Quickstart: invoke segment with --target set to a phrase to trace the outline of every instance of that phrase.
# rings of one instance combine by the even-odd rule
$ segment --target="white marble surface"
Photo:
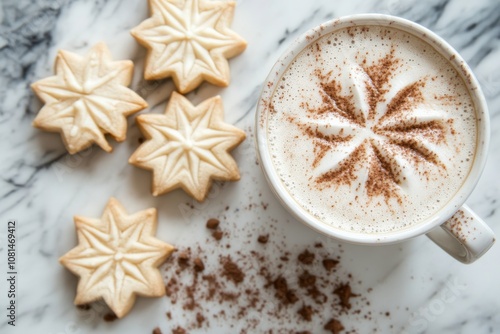
[[[391,13],[419,22],[448,40],[465,58],[482,84],[490,110],[492,135],[488,162],[482,178],[467,203],[500,235],[499,217],[500,181],[498,174],[500,158],[500,3],[496,0],[424,0],[414,1],[240,0],[236,10],[233,29],[247,39],[249,46],[245,52],[231,61],[232,81],[228,88],[222,89],[206,84],[188,96],[194,104],[217,93],[223,96],[227,121],[245,129],[249,138],[234,153],[242,173],[242,181],[218,186],[205,204],[196,205],[181,190],[155,199],[150,194],[150,174],[126,163],[138,144],[139,132],[131,116],[127,139],[108,154],[96,148],[72,157],[67,154],[58,135],[41,132],[31,127],[31,122],[41,106],[28,87],[31,82],[52,74],[53,61],[58,48],[84,53],[97,41],[106,41],[115,59],[132,59],[136,64],[133,88],[146,98],[150,106],[145,112],[162,113],[173,86],[171,81],[146,84],[141,78],[145,52],[129,34],[129,30],[149,15],[146,0],[98,0],[94,1],[60,0],[3,0],[0,5],[0,144],[2,155],[0,166],[0,256],[0,333],[149,333],[158,325],[165,334],[189,320],[176,305],[171,305],[166,298],[138,300],[129,316],[114,322],[104,322],[99,314],[79,311],[72,305],[77,279],[57,263],[58,258],[77,243],[71,216],[76,214],[92,217],[99,217],[108,198],[114,195],[132,212],[151,207],[159,209],[158,237],[181,248],[204,242],[208,234],[203,224],[209,217],[220,217],[233,245],[230,251],[218,248],[215,242],[203,246],[208,256],[259,247],[253,240],[259,234],[274,228],[269,247],[275,242],[282,242],[291,252],[319,240],[323,242],[326,251],[336,255],[339,251],[339,243],[320,236],[291,218],[273,197],[255,160],[252,132],[256,102],[261,85],[274,62],[292,40],[307,29],[337,16],[365,12]],[[344,244],[339,275],[351,273],[355,280],[351,287],[371,302],[362,308],[373,315],[367,319],[346,315],[339,316],[346,328],[359,333],[372,333],[376,328],[379,333],[500,333],[500,247],[498,243],[475,264],[467,266],[457,262],[423,236],[401,244],[374,248]],[[6,325],[5,236],[7,219],[17,219],[18,272],[17,327]],[[314,322],[296,327],[261,314],[257,315],[261,322],[258,328],[248,331],[258,333],[270,329],[275,333],[306,329],[319,334],[330,310],[324,309]],[[189,332],[236,333],[239,325],[226,321],[211,321],[211,327]],[[194,204],[194,209],[184,210],[186,202]],[[169,309],[174,316],[170,321],[164,314]],[[268,203],[267,211],[261,206],[250,203]]]

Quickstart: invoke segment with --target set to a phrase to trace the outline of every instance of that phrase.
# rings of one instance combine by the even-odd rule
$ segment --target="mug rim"
[[[433,32],[417,23],[398,17],[382,14],[357,14],[342,17],[328,21],[305,32],[294,41],[278,59],[266,78],[257,105],[256,120],[256,149],[261,168],[272,191],[284,207],[299,221],[317,231],[330,237],[356,244],[375,245],[397,243],[426,233],[445,222],[455,214],[475,188],[485,166],[490,138],[489,117],[486,101],[478,82],[469,66],[457,51],[443,39]],[[267,138],[267,115],[270,108],[269,103],[279,80],[297,55],[309,45],[325,35],[346,27],[353,27],[358,25],[381,25],[395,28],[411,34],[428,44],[449,61],[462,78],[473,101],[477,120],[476,147],[473,164],[465,180],[459,189],[446,205],[422,222],[400,230],[377,234],[351,232],[327,224],[321,221],[299,205],[285,187],[277,174],[271,159]]]

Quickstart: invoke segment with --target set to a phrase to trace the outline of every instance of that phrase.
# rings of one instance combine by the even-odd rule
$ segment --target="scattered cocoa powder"
[[[205,318],[201,313],[197,313],[196,316],[196,320],[199,328],[201,328],[203,324],[204,320],[205,322]]]
[[[305,251],[298,255],[298,259],[301,263],[306,264],[312,264],[315,258],[315,257],[314,253],[309,252],[307,249]]]
[[[200,272],[204,270],[205,268],[203,261],[198,257],[196,258],[195,258],[193,262],[194,264],[194,269],[198,272]]]
[[[181,268],[185,268],[186,267],[189,265],[189,260],[190,256],[189,255],[189,251],[187,251],[180,253],[178,256],[178,262]]]
[[[162,334],[161,330],[159,329],[161,328],[156,327],[152,332],[152,334]]]
[[[187,333],[185,329],[182,327],[179,326],[177,327],[176,328],[172,330],[172,334],[185,334]]]
[[[352,293],[349,283],[345,283],[340,285],[334,290],[334,294],[336,294],[340,299],[340,306],[344,309],[349,309],[351,308],[350,299],[352,297],[356,297],[357,295]]]
[[[206,226],[209,229],[215,229],[219,226],[220,222],[218,219],[215,218],[211,218],[207,221]]]
[[[316,282],[316,277],[315,275],[311,275],[308,271],[304,271],[299,277],[299,286],[303,288],[310,288],[314,286]]]
[[[218,230],[219,231],[214,231],[212,234],[213,237],[217,240],[221,240],[223,236],[223,232]]]
[[[289,289],[287,281],[284,277],[280,276],[274,280],[273,285],[276,291],[275,294],[276,298],[278,298],[282,303],[286,305],[289,304],[293,304],[298,301],[298,299],[294,291]]]
[[[234,333],[248,333],[261,332],[259,325],[260,317],[249,317],[253,312],[281,320],[289,314],[295,314],[295,318],[287,318],[287,326],[298,328],[303,324],[312,321],[315,315],[324,316],[324,310],[328,309],[329,315],[334,317],[323,327],[330,333],[339,333],[344,327],[337,319],[342,314],[358,315],[365,319],[371,319],[371,312],[365,313],[351,305],[350,298],[359,296],[352,293],[350,284],[353,280],[352,275],[341,272],[340,257],[333,261],[333,256],[321,247],[307,248],[297,252],[278,249],[271,260],[267,251],[274,251],[277,242],[273,238],[273,242],[266,248],[266,252],[255,250],[245,252],[238,250],[228,255],[220,254],[216,263],[210,263],[209,259],[211,255],[199,247],[182,250],[168,258],[167,270],[172,274],[166,278],[165,294],[173,305],[180,301],[184,312],[183,322],[178,324],[185,327],[176,327],[172,333],[182,333],[199,328],[210,329],[209,317],[218,321],[233,320],[243,325],[243,329],[235,329]],[[213,313],[211,303],[227,306],[218,313]],[[362,303],[369,305],[366,298],[359,297],[354,305],[358,306]],[[288,332],[299,333],[312,333],[309,331],[293,331],[288,327]],[[329,272],[334,269],[338,270],[338,274],[333,275]],[[172,314],[167,312],[166,317],[172,320]],[[290,309],[299,303],[300,307],[294,310]],[[297,262],[289,261],[290,258],[298,258]],[[271,294],[262,292],[270,288]],[[307,265],[307,270],[304,269],[303,265]],[[277,332],[285,331],[278,328]],[[270,334],[275,331],[265,331]]]
[[[312,320],[312,316],[314,313],[314,311],[311,306],[305,305],[303,305],[299,310],[297,313],[301,316],[303,320],[310,322]]]
[[[322,262],[323,266],[326,270],[330,272],[330,271],[336,267],[339,262],[339,261],[331,259],[324,259]]]
[[[230,256],[227,256],[222,259],[223,270],[222,275],[226,277],[230,280],[234,282],[236,284],[243,282],[245,275],[237,265],[237,264],[233,262]]]
[[[166,296],[170,298],[173,304],[175,304],[177,300],[177,293],[179,289],[178,288],[177,283],[177,279],[174,277],[172,277],[167,283],[165,286],[165,292]]]
[[[260,235],[257,240],[258,240],[258,242],[262,244],[266,244],[267,243],[269,239],[269,235],[268,234],[266,235]]]
[[[116,315],[114,313],[110,312],[108,313],[106,313],[103,317],[104,321],[108,322],[112,322],[118,319]]]
[[[345,329],[341,322],[335,319],[331,319],[323,328],[328,331],[329,331],[333,334],[338,334]]]
[[[317,279],[316,275],[311,274],[307,271],[304,271],[299,277],[299,287],[306,289],[306,295],[311,297],[317,304],[322,304],[327,301],[327,296],[319,290],[316,284]]]

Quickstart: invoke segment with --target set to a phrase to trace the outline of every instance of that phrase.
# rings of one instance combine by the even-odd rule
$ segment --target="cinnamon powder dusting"
[[[400,185],[405,178],[400,175],[403,168],[395,155],[403,156],[424,178],[429,178],[427,168],[419,168],[420,165],[427,163],[437,166],[443,172],[447,168],[426,142],[432,143],[436,145],[445,143],[447,132],[453,133],[452,123],[438,117],[427,120],[412,116],[412,112],[426,103],[422,91],[429,77],[424,77],[400,89],[390,101],[386,101],[386,94],[391,87],[391,82],[402,61],[394,55],[396,49],[392,48],[385,56],[371,63],[360,55],[356,57],[360,64],[354,69],[365,73],[361,75],[351,74],[350,80],[363,80],[355,87],[363,87],[365,94],[353,94],[354,85],[345,87],[335,79],[333,71],[325,72],[320,68],[316,68],[313,72],[318,79],[318,86],[322,104],[314,108],[305,100],[300,106],[305,109],[307,118],[312,122],[305,122],[292,116],[287,117],[288,121],[296,125],[306,137],[312,139],[314,159],[310,165],[314,169],[322,163],[329,152],[334,154],[340,149],[345,156],[336,165],[332,165],[330,170],[314,178],[311,186],[320,190],[326,187],[345,185],[353,186],[358,179],[360,171],[366,167],[368,176],[364,182],[365,192],[369,200],[377,197],[384,199],[388,207],[396,203],[402,204],[403,193]],[[331,125],[341,128],[333,134],[325,133],[329,125],[317,126],[319,119],[323,124],[326,118],[343,122]],[[350,145],[360,134],[366,139],[355,145]],[[350,124],[349,134],[344,132],[346,122]],[[357,103],[356,99],[365,97],[365,103]],[[368,110],[360,110],[363,105],[367,106]],[[384,113],[378,115],[382,108]],[[379,108],[382,103],[385,107]]]
[[[327,172],[319,176],[316,180],[316,184],[323,184],[323,186],[340,185],[351,185],[357,178],[356,172],[358,168],[359,163],[365,160],[366,153],[366,149],[364,145],[360,145],[346,158],[341,162],[339,163],[338,167]]]
[[[400,194],[399,187],[397,186],[399,182],[395,174],[392,169],[390,164],[376,146],[372,144],[373,154],[370,164],[368,177],[366,183],[366,190],[369,197],[382,196],[387,200],[391,198],[396,198],[399,204],[402,204],[402,200]]]
[[[384,94],[388,92],[388,85],[392,76],[392,74],[397,68],[400,61],[399,59],[395,58],[395,49],[391,48],[390,52],[383,57],[375,62],[371,66],[367,66],[365,61],[362,66],[369,79],[365,84],[369,106],[368,119],[373,120],[375,119],[375,114],[378,103],[384,101]]]
[[[422,93],[421,88],[425,87],[425,81],[418,81],[405,87],[397,93],[395,97],[391,100],[387,107],[386,111],[380,121],[383,121],[388,118],[398,114],[401,114],[410,110],[411,110],[424,102],[424,98]]]

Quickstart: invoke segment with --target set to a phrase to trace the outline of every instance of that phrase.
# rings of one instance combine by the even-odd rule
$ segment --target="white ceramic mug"
[[[300,221],[312,228],[328,236],[352,243],[374,245],[396,243],[424,234],[456,259],[464,263],[472,263],[481,256],[493,245],[495,238],[493,231],[475,214],[464,203],[475,187],[485,165],[490,133],[488,111],[484,96],[471,70],[456,50],[431,31],[411,21],[391,16],[376,14],[365,14],[345,17],[327,22],[305,33],[296,40],[277,61],[267,78],[258,103],[256,118],[256,130],[257,148],[260,164],[271,188],[284,207]],[[382,234],[364,234],[337,229],[321,221],[299,206],[283,185],[272,163],[268,145],[267,118],[269,103],[278,82],[289,65],[300,52],[319,38],[336,30],[357,25],[367,25],[390,26],[411,33],[431,45],[451,63],[467,84],[471,96],[474,102],[478,120],[477,129],[477,144],[474,161],[469,175],[459,190],[448,203],[447,205],[423,222],[403,230]]]

